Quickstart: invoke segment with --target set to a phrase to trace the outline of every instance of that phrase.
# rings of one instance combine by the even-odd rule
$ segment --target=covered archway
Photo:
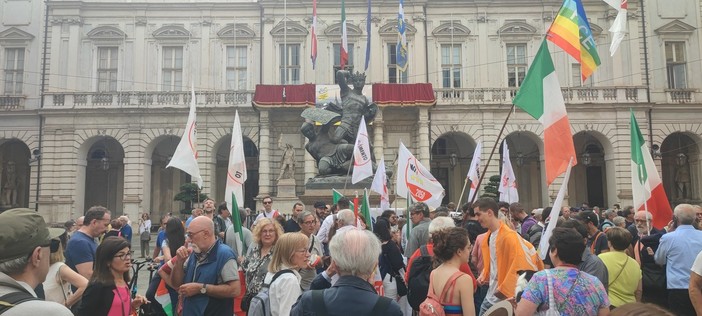
[[[244,203],[239,205],[241,207],[247,207],[252,209],[256,209],[256,202],[255,198],[258,194],[259,186],[259,171],[258,150],[253,141],[246,137],[243,137],[244,143],[244,153],[246,161],[247,175],[247,179],[244,185]],[[225,200],[226,177],[230,153],[231,135],[226,135],[219,140],[215,147],[216,149],[215,161],[216,169],[214,174],[215,182],[215,196],[216,200],[221,202]]]
[[[458,203],[459,199],[464,203],[468,196],[468,188],[461,199],[461,193],[475,148],[476,142],[469,135],[459,132],[450,132],[438,137],[432,146],[431,166],[430,166],[432,175],[439,181],[444,188],[446,194],[441,204],[447,204],[450,202]]]
[[[85,172],[85,190],[84,203],[85,209],[80,212],[84,212],[89,208],[96,205],[100,205],[106,207],[112,212],[113,216],[118,216],[123,214],[124,166],[124,150],[121,144],[116,140],[109,136],[99,136],[88,149],[86,157]]]
[[[583,203],[588,203],[589,207],[599,206],[600,208],[607,207],[611,204],[609,200],[612,183],[610,181],[608,174],[613,168],[613,161],[610,156],[611,154],[611,144],[607,142],[603,135],[593,131],[584,131],[578,133],[573,136],[574,144],[576,151],[577,166],[573,167],[568,186],[569,200],[571,206],[579,206]]]
[[[519,202],[528,210],[545,206],[543,202],[543,193],[545,189],[545,184],[542,180],[541,168],[542,162],[542,143],[538,136],[530,132],[522,131],[512,133],[505,137],[510,153],[510,158],[517,182],[517,186],[519,195]],[[500,163],[502,160],[503,154],[502,146],[500,146]],[[500,166],[500,173],[502,170],[502,166]]]
[[[176,168],[166,168],[179,142],[180,138],[173,135],[167,135],[156,139],[154,145],[151,155],[151,165],[150,172],[151,178],[150,194],[151,198],[150,203],[150,212],[152,217],[158,218],[170,212],[178,215],[183,203],[174,200],[175,195],[180,191],[180,186],[189,181],[189,176],[184,172]]]
[[[29,207],[30,183],[30,167],[29,163],[30,157],[30,151],[27,145],[19,139],[8,139],[0,141],[0,210],[19,207]]]
[[[663,185],[669,199],[673,204],[688,203],[699,203],[702,197],[700,195],[700,173],[701,169],[700,156],[700,150],[696,136],[681,132],[676,132],[667,136],[662,143],[660,148]]]

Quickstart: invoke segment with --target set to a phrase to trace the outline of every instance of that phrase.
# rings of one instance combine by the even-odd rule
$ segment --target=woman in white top
[[[308,237],[300,232],[283,234],[278,240],[274,248],[272,257],[268,267],[268,272],[264,280],[264,286],[269,283],[269,292],[271,313],[273,316],[284,315],[289,315],[292,307],[302,293],[300,285],[301,277],[298,272],[299,269],[307,267],[310,254],[308,250]],[[282,270],[286,270],[273,283],[272,280],[275,274]]]
[[[149,255],[150,251],[149,252],[150,238],[150,231],[152,223],[151,222],[150,217],[148,213],[143,213],[140,219],[139,226],[139,231],[141,250],[141,257],[143,258]]]
[[[88,283],[87,279],[71,269],[64,263],[63,248],[59,239],[52,239],[50,249],[50,267],[43,285],[46,301],[51,301],[63,304],[69,308],[74,304],[79,301]],[[72,291],[71,286],[78,288],[75,292]]]

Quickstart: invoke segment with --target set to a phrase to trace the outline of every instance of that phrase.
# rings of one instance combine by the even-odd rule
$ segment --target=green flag
[[[233,226],[234,230],[238,233],[240,242],[242,243],[242,247],[239,249],[243,249],[243,254],[237,254],[240,255],[245,255],[247,252],[247,245],[244,244],[243,230],[243,226],[241,220],[238,204],[236,196],[232,191],[232,212],[231,210],[232,216]]]
[[[333,204],[337,204],[340,199],[346,196],[344,196],[344,195],[335,189],[332,189],[332,192]],[[353,211],[354,207],[355,207],[353,202],[349,201],[350,205],[350,207]]]
[[[360,209],[361,213],[365,219],[365,222],[368,230],[373,230],[372,228],[372,224],[370,210],[370,206],[369,204],[367,191],[365,188],[362,202],[361,203],[361,207]]]

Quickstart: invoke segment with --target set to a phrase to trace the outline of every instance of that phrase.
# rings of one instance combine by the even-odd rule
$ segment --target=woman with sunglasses
[[[60,303],[69,308],[81,299],[83,293],[87,286],[88,282],[84,277],[71,269],[64,263],[65,259],[63,253],[64,251],[61,242],[59,238],[51,240],[50,253],[50,267],[43,285],[46,300]],[[74,293],[72,290],[72,286],[78,289]]]
[[[94,271],[77,312],[77,316],[124,316],[131,315],[143,304],[148,303],[145,297],[138,295],[132,300],[128,286],[132,254],[129,243],[122,237],[108,237],[97,247],[94,266]]]
[[[252,232],[254,241],[242,263],[241,261],[242,266],[245,271],[246,281],[246,293],[242,299],[241,307],[243,311],[248,311],[248,307],[251,299],[259,293],[264,279],[268,271],[268,266],[271,260],[273,253],[273,248],[283,232],[282,226],[276,221],[270,218],[261,218],[257,223]]]

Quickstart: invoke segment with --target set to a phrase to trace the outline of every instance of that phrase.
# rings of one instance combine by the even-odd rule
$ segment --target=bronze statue
[[[688,164],[687,157],[684,153],[679,153],[676,157],[676,170],[674,179],[677,191],[678,198],[683,199],[687,199],[690,182],[690,175],[688,169]]]
[[[5,178],[5,182],[3,186],[3,201],[5,205],[12,206],[17,206],[17,198],[18,180],[17,178],[15,162],[9,161],[7,164]]]
[[[300,130],[309,141],[304,147],[316,161],[320,176],[337,175],[347,175],[352,164],[354,146],[359,125],[363,116],[368,123],[373,120],[377,112],[377,104],[369,102],[362,92],[365,82],[365,74],[357,72],[353,74],[345,70],[339,70],[336,75],[340,88],[341,106],[333,103],[326,104],[321,108],[308,108],[301,115],[306,121],[302,125]],[[352,83],[353,89],[348,86],[348,80]],[[315,126],[315,122],[321,124],[321,126]],[[339,125],[332,129],[338,121]]]

